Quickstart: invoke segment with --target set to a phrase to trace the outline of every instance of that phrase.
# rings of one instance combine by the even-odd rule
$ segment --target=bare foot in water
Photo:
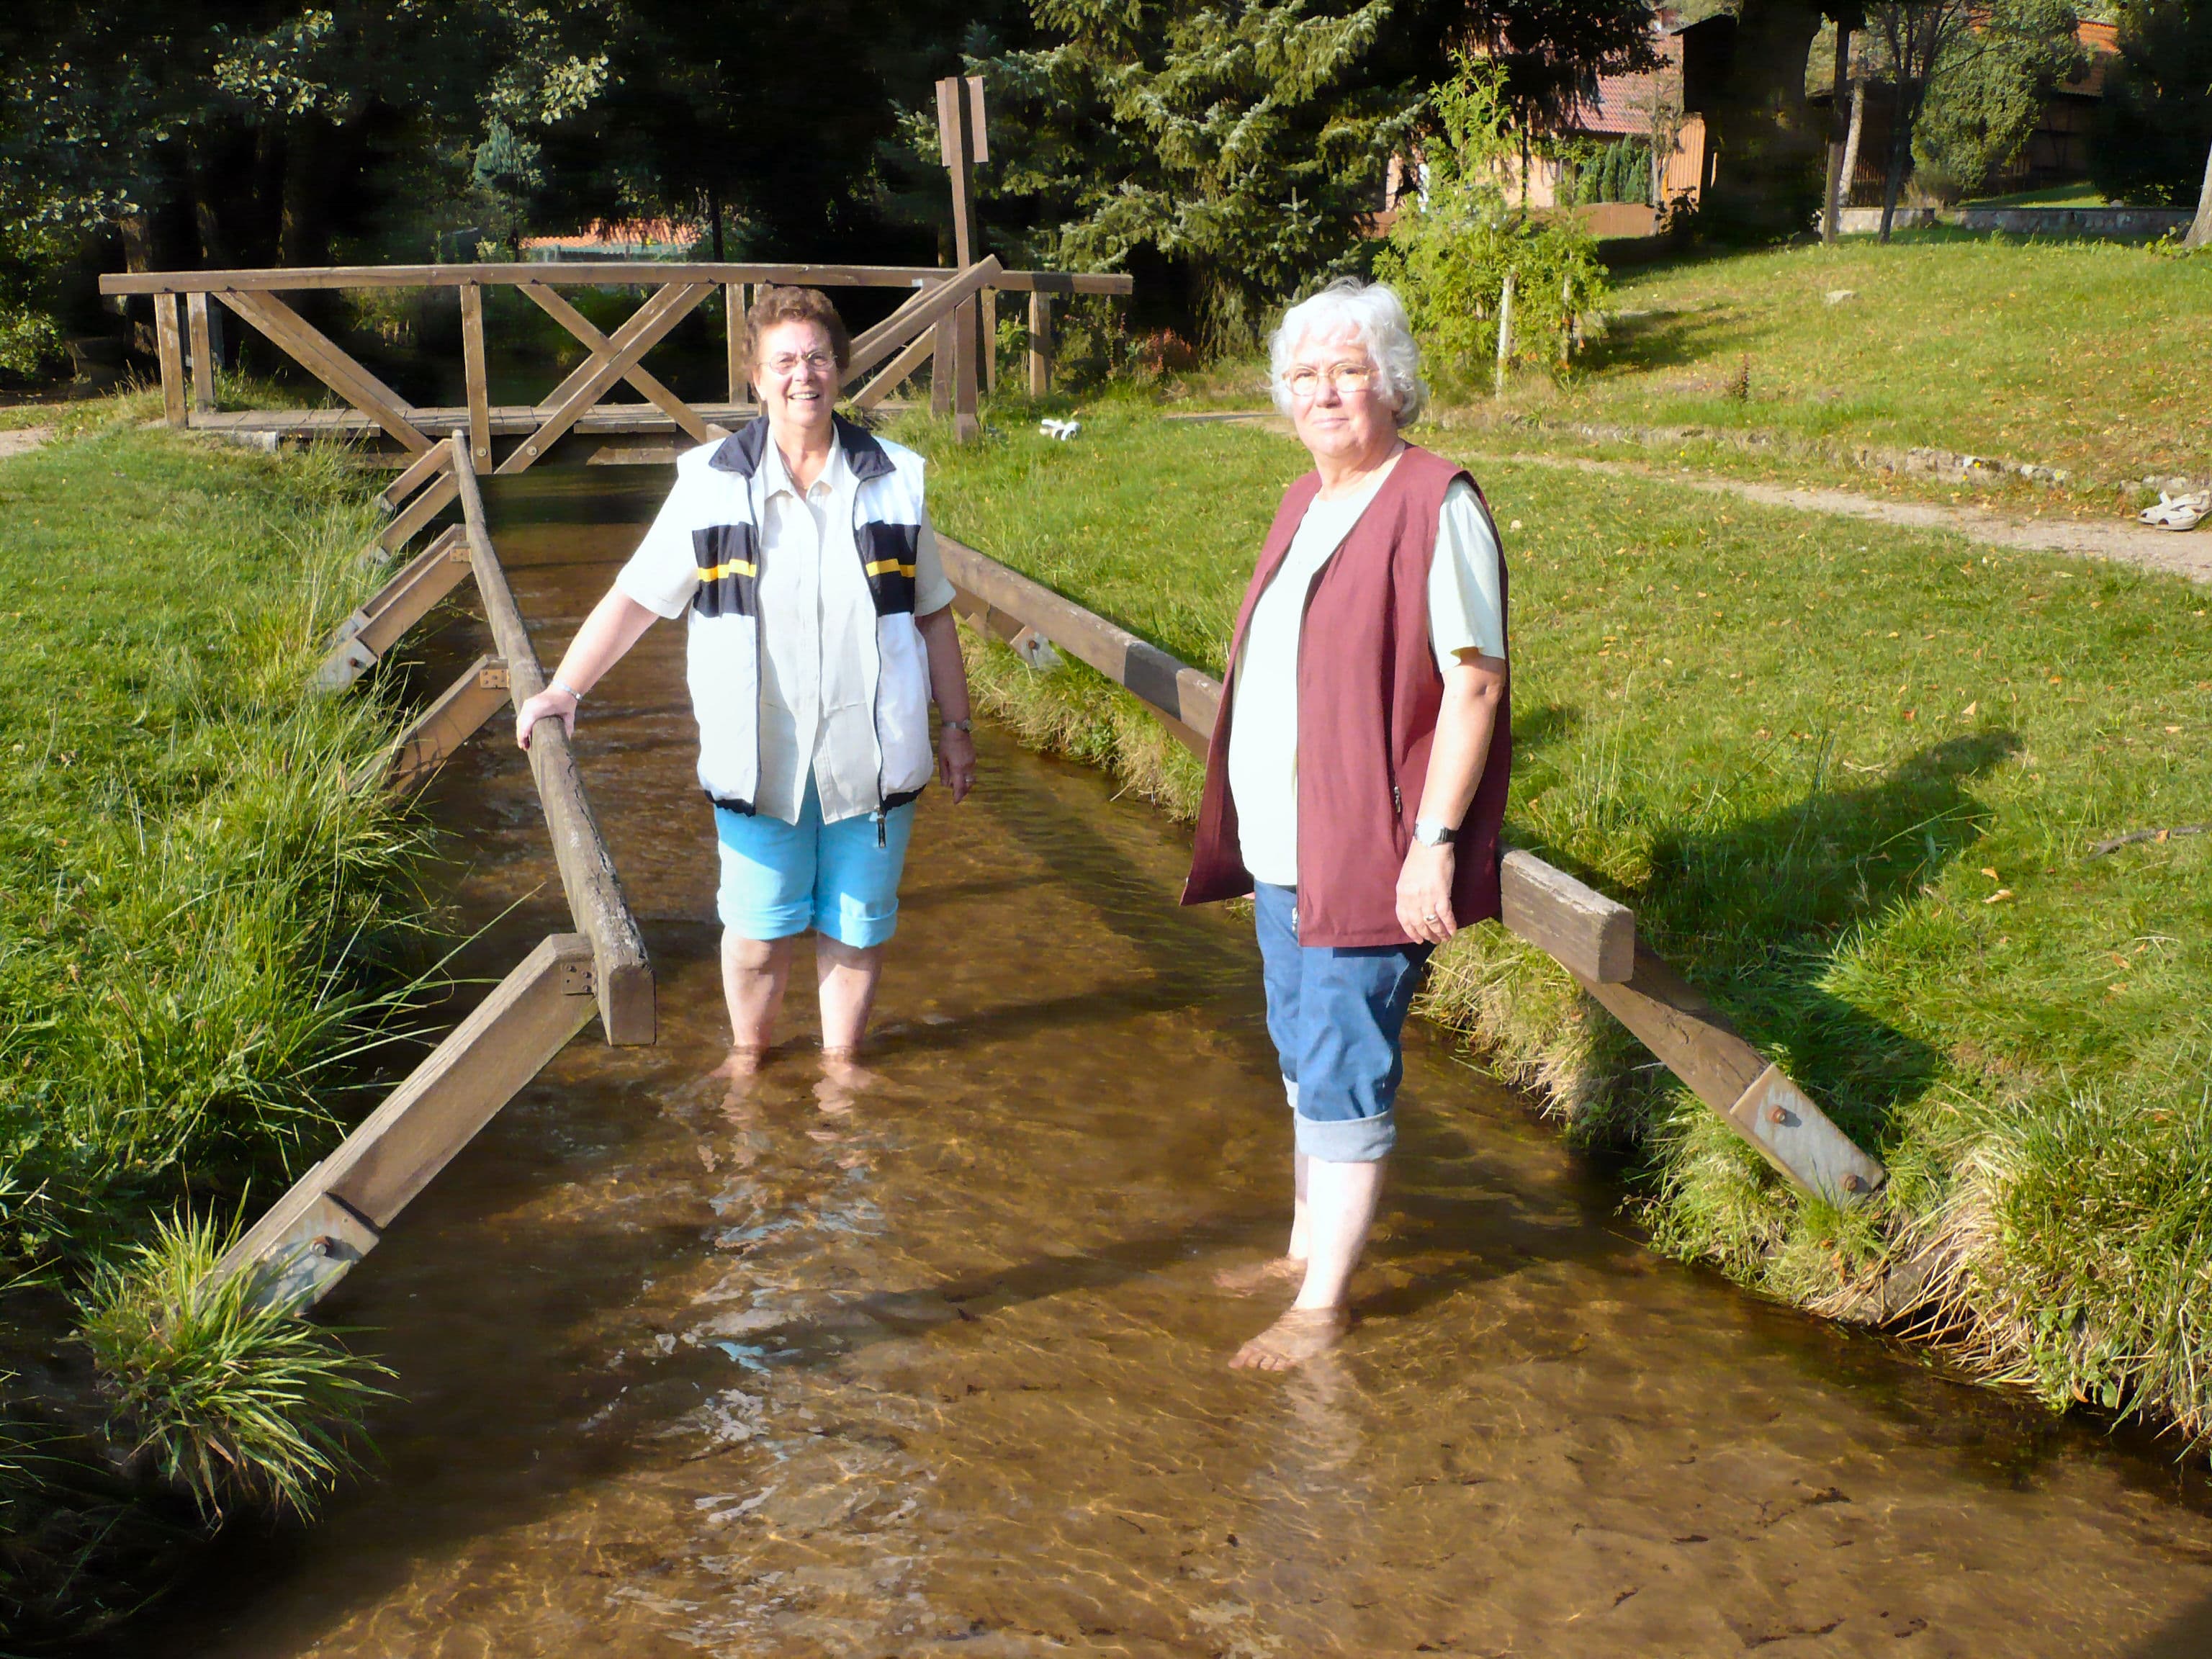
[[[764,1064],[768,1051],[764,1047],[733,1045],[724,1060],[709,1075],[738,1085],[748,1085],[758,1073]]]
[[[825,1088],[849,1095],[866,1090],[880,1081],[878,1075],[860,1065],[857,1048],[824,1048],[821,1059],[822,1083],[817,1086],[817,1097],[823,1094]]]
[[[1294,1308],[1283,1314],[1272,1326],[1243,1345],[1230,1363],[1232,1368],[1279,1371],[1291,1370],[1323,1354],[1339,1340],[1349,1326],[1348,1315],[1343,1308],[1310,1310]]]
[[[1295,1288],[1302,1282],[1308,1266],[1304,1258],[1285,1255],[1256,1263],[1224,1268],[1213,1274],[1213,1283],[1219,1290],[1236,1296],[1253,1296],[1279,1287]]]

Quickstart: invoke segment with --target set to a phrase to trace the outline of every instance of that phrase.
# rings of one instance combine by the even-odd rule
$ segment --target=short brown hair
[[[767,331],[785,322],[803,321],[817,324],[827,332],[840,374],[849,364],[851,346],[850,336],[830,298],[817,289],[763,285],[745,317],[745,358],[749,372],[759,368],[759,340]]]

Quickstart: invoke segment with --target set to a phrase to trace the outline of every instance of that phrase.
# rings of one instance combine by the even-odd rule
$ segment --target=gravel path
[[[1618,461],[1527,453],[1499,453],[1487,458],[1503,462],[1635,477],[1802,511],[1856,518],[1903,528],[1948,532],[1986,545],[2017,550],[2064,552],[2124,562],[2212,585],[2212,535],[2154,530],[2136,524],[2059,518],[2021,519],[1990,509],[1887,500],[1838,489],[1796,488],[1748,481],[1685,477]]]

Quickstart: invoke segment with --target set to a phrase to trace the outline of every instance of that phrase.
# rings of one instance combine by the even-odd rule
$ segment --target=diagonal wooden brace
[[[215,296],[264,334],[365,415],[374,420],[411,455],[419,456],[432,447],[432,441],[413,424],[405,400],[269,291],[217,289]]]
[[[592,351],[593,363],[611,355],[617,349],[614,343],[554,289],[542,283],[521,283],[522,291]],[[709,441],[709,428],[696,412],[641,366],[633,365],[623,378],[649,400],[668,415],[678,428],[698,442]]]
[[[1883,1165],[1857,1147],[1808,1097],[1740,1036],[1712,1005],[1639,940],[1635,946],[1633,971],[1625,981],[1603,982],[1577,974],[1577,981],[1783,1175],[1802,1191],[1831,1203],[1845,1206],[1869,1196],[1888,1178]]]
[[[495,656],[482,656],[421,714],[396,746],[383,781],[395,793],[419,787],[489,719],[509,705],[509,682],[506,663]]]
[[[594,1013],[591,944],[578,934],[546,937],[334,1152],[300,1179],[225,1255],[214,1271],[218,1282],[242,1271],[257,1274],[256,1304],[299,1310],[319,1299],[373,1247],[407,1205],[590,1020]]]
[[[343,690],[389,651],[405,633],[471,573],[470,551],[465,532],[455,526],[411,561],[337,629],[331,653],[313,678],[315,688],[325,690]]]
[[[874,407],[913,374],[932,356],[936,343],[933,331],[923,332],[851,398],[854,408],[864,410]]]
[[[713,283],[668,283],[661,287],[617,332],[609,343],[612,350],[596,356],[587,366],[590,371],[544,419],[539,427],[495,469],[498,475],[511,475],[528,469],[615,385],[624,378],[643,356],[715,288]]]
[[[387,553],[396,553],[453,503],[458,495],[458,483],[449,471],[434,478],[380,531],[374,545]]]
[[[1002,274],[997,257],[988,256],[947,281],[932,287],[854,340],[841,383],[848,386],[949,315]]]
[[[402,504],[437,475],[450,471],[450,452],[442,445],[434,445],[432,449],[416,459],[379,495],[379,506],[387,513],[398,511]]]

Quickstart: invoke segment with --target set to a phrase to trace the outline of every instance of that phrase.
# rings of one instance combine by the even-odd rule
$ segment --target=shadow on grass
[[[1933,1048],[1822,988],[1837,958],[1859,933],[1933,888],[1941,872],[1988,833],[1993,812],[1969,787],[2016,750],[2021,740],[2011,732],[1988,732],[1949,739],[1911,755],[1869,787],[1832,789],[1824,754],[1808,795],[1791,806],[1705,835],[1677,831],[1658,836],[1650,853],[1652,876],[1634,905],[1659,951],[1723,1006],[1752,1040],[1819,1095],[1842,1127],[1863,1145],[1887,1146],[1897,1103],[1916,1097],[1932,1082],[1941,1058]]]
[[[1747,350],[1756,331],[1744,317],[1733,310],[1702,310],[1691,312],[1656,311],[1643,315],[1621,315],[1610,319],[1605,337],[1595,343],[1584,362],[1587,371],[1596,375],[1609,372],[1641,373],[1660,369],[1713,365],[1726,356]]]

